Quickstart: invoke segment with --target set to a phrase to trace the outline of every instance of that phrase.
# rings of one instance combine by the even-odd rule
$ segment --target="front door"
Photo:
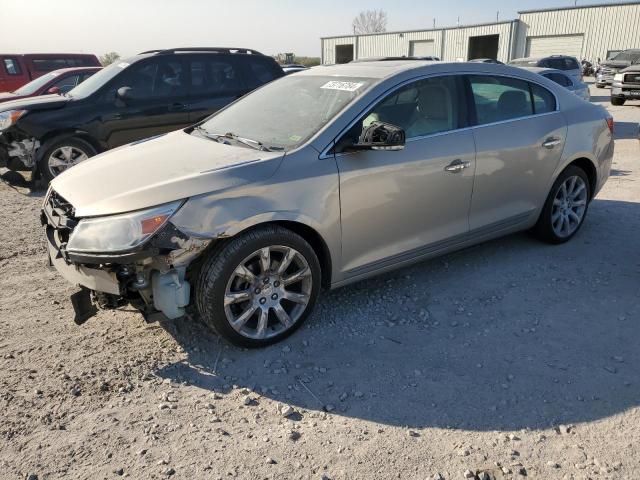
[[[506,76],[468,76],[474,99],[477,126],[473,130],[477,153],[477,163],[473,198],[470,215],[470,230],[493,226],[498,227],[530,221],[531,216],[543,203],[548,193],[549,183],[560,159],[566,138],[566,123],[562,114],[556,110],[555,96],[543,86]]]
[[[111,148],[145,138],[179,129],[189,124],[187,83],[188,79],[184,65],[184,60],[180,58],[156,56],[131,66],[115,79],[104,94],[105,107],[101,118],[106,142]],[[132,99],[124,103],[116,97],[117,90],[123,86],[131,87]]]
[[[469,232],[468,217],[472,191],[475,165],[475,149],[472,131],[460,128],[466,126],[466,112],[461,79],[449,76],[424,79],[408,85],[389,95],[368,112],[337,142],[336,157],[340,178],[341,215],[344,275],[349,277],[418,256],[429,248],[437,248]],[[383,121],[404,128],[408,140],[403,151],[364,151],[352,153],[340,153],[341,146],[355,141],[361,131],[373,121]]]

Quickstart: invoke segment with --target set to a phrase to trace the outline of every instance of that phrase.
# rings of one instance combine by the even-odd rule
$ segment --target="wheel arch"
[[[320,233],[318,228],[311,225],[312,222],[305,222],[301,218],[293,216],[285,216],[259,215],[258,217],[252,218],[236,224],[233,228],[227,229],[224,232],[220,231],[216,234],[210,248],[214,249],[222,246],[229,240],[240,235],[256,229],[271,225],[276,225],[287,229],[301,236],[304,240],[308,242],[316,254],[320,263],[321,271],[321,283],[323,288],[329,288],[332,280],[333,264],[333,260],[329,246],[326,240]]]
[[[93,136],[84,130],[72,129],[66,129],[62,130],[54,130],[47,133],[39,139],[41,147],[39,148],[38,155],[38,162],[41,160],[45,150],[44,146],[50,142],[65,138],[78,138],[88,143],[99,153],[103,152],[104,150],[101,145]]]
[[[597,169],[593,161],[586,157],[580,157],[573,160],[569,163],[565,165],[561,172],[570,166],[575,166],[583,170],[586,174],[589,180],[590,194],[589,200],[592,200],[597,186],[598,177],[597,176]]]

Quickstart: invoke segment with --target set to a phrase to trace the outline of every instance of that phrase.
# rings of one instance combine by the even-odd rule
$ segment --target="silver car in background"
[[[551,80],[574,93],[579,97],[589,102],[591,97],[590,94],[589,85],[580,80],[575,79],[561,71],[547,68],[531,67],[520,67],[543,76]]]
[[[95,305],[112,309],[129,302],[149,318],[178,318],[191,309],[216,331],[235,344],[252,347],[273,343],[292,333],[310,313],[321,288],[333,288],[517,231],[530,230],[546,242],[561,243],[572,239],[584,221],[589,204],[608,178],[613,155],[612,120],[602,107],[586,103],[547,78],[519,68],[482,63],[451,63],[404,60],[318,67],[277,80],[240,99],[198,125],[104,153],[75,166],[52,181],[43,206],[42,221],[46,227],[51,263],[65,278],[83,288],[71,298],[80,324],[95,312]]]
[[[544,57],[532,57],[520,58],[509,61],[509,65],[521,67],[530,67],[547,68],[562,71],[576,81],[582,82],[583,78],[581,65],[576,57],[565,55],[551,55]]]

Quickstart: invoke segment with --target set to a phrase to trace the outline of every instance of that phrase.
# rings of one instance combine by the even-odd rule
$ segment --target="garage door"
[[[435,56],[434,40],[428,40],[426,41],[410,41],[410,49],[409,56]]]
[[[526,57],[537,57],[553,55],[566,55],[573,56],[580,59],[582,51],[583,39],[583,35],[569,35],[565,36],[527,37]]]

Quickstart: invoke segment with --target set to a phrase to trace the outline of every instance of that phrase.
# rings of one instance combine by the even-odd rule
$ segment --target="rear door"
[[[555,96],[547,89],[535,83],[508,77],[488,75],[469,75],[468,79],[475,109],[475,125],[473,132],[477,152],[475,180],[469,220],[471,231],[488,227],[501,228],[527,221],[544,202],[551,177],[557,166],[564,147],[567,127],[563,115],[558,111]]]
[[[200,55],[189,55],[188,60],[188,67],[190,76],[189,89],[189,107],[188,114],[190,123],[196,123],[227,105],[243,95],[248,89],[242,70],[233,54],[228,55],[218,54],[202,54]]]
[[[19,56],[0,56],[0,92],[6,92],[13,91],[27,83],[31,80],[29,76],[28,72]]]
[[[188,77],[186,70],[187,66],[183,56],[174,55],[168,56],[158,55],[129,66],[124,72],[113,80],[103,94],[102,125],[104,132],[102,136],[110,148],[155,135],[183,128],[189,124],[187,83]],[[132,100],[125,103],[118,99],[116,93],[118,89],[125,86],[131,88]]]

